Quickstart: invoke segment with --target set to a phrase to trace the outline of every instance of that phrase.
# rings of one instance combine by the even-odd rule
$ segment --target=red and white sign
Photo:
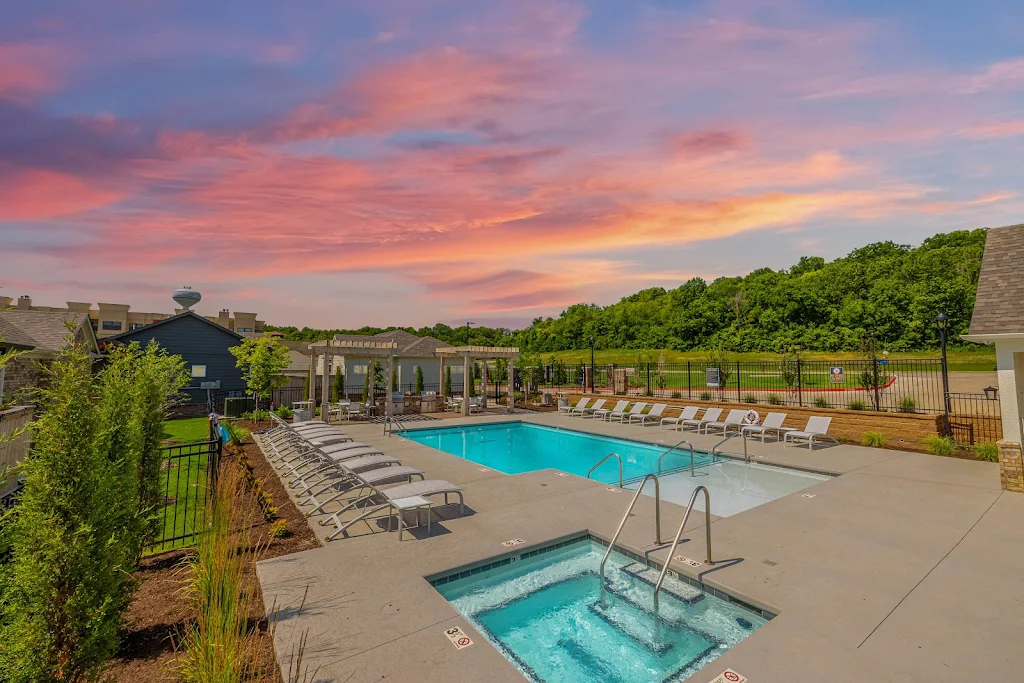
[[[515,538],[501,543],[505,547],[512,547],[526,543],[522,538]]]
[[[452,628],[446,629],[444,633],[451,643],[459,650],[463,649],[472,645],[473,641],[463,632],[461,628],[456,626]]]
[[[723,673],[710,681],[709,683],[745,683],[749,680],[740,674],[731,669],[726,669]]]
[[[702,566],[702,563],[698,561],[690,559],[684,556],[680,555],[679,556],[675,556],[675,560],[679,562],[695,568]]]

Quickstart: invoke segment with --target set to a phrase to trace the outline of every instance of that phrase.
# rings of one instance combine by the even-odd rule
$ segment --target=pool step
[[[653,618],[651,614],[617,594],[609,592],[602,601],[595,602],[589,606],[590,611],[611,626],[650,652],[659,657],[665,655],[675,647],[673,643],[665,641],[656,631],[667,627]]]
[[[687,604],[692,605],[704,598],[705,594],[700,590],[669,576],[662,585],[661,591],[669,594]],[[660,571],[637,562],[621,567],[619,571],[633,577],[653,587],[657,584]]]
[[[557,641],[557,646],[564,650],[586,674],[586,680],[595,681],[602,681],[617,680],[615,674],[608,666],[577,640],[571,637],[564,637]]]

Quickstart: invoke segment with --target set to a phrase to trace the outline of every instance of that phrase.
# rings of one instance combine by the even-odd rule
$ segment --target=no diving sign
[[[463,632],[461,628],[456,626],[445,630],[445,635],[455,647],[459,650],[463,649],[472,645],[473,641]]]
[[[710,681],[709,683],[746,683],[748,679],[740,674],[730,669],[726,669],[723,673]]]

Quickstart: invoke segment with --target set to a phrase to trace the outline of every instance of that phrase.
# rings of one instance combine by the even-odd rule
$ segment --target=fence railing
[[[163,447],[162,486],[164,505],[157,513],[158,525],[157,532],[147,552],[161,552],[190,545],[196,541],[204,526],[207,500],[211,496],[221,452],[219,439],[201,442]]]
[[[912,359],[879,360],[808,361],[803,360],[739,362],[636,363],[629,365],[555,365],[522,368],[517,374],[521,383],[528,385],[531,391],[590,391],[621,395],[710,400],[723,400],[769,404],[939,413],[944,411],[941,359]]]
[[[990,397],[985,394],[957,393],[950,392],[948,396],[949,402],[949,434],[958,445],[970,446],[986,442],[995,442],[1001,440],[1003,433],[999,399],[994,394]]]

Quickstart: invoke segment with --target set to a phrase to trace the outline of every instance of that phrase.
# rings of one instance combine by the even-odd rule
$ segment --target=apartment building
[[[91,303],[79,302],[66,302],[66,307],[35,306],[30,296],[24,295],[16,299],[0,296],[0,309],[9,308],[20,310],[79,313],[88,315],[97,338],[102,339],[118,335],[173,316],[186,310],[178,308],[172,313],[153,313],[132,311],[130,305],[114,303],[98,303],[95,309]],[[232,315],[226,307],[213,316],[204,316],[209,320],[242,336],[263,334],[264,321],[257,319],[257,313],[236,312]]]

